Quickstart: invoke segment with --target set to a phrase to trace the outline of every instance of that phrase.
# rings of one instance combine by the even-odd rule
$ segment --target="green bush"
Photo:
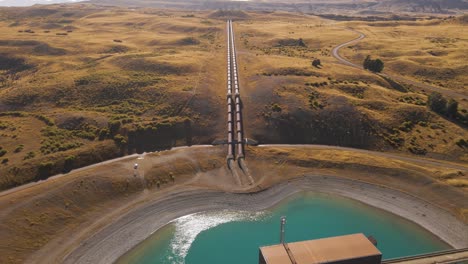
[[[446,108],[447,100],[443,97],[441,93],[436,92],[432,92],[429,96],[428,99],[427,104],[431,110],[435,112],[440,114],[444,114],[446,112]]]
[[[36,156],[35,152],[31,151],[32,152],[28,152],[24,158],[24,160],[31,159],[35,157]]]
[[[415,146],[416,147],[409,147],[408,150],[412,153],[418,155],[423,155],[427,154],[427,150],[426,149]]]
[[[92,141],[96,138],[96,137],[95,133],[81,130],[75,130],[77,131],[73,131],[72,134],[77,137],[85,139]]]
[[[380,72],[383,70],[384,66],[384,65],[383,61],[379,59],[374,59],[376,60],[371,59],[370,55],[368,55],[364,61],[363,64],[364,69],[367,69],[373,72]]]
[[[447,103],[446,113],[448,117],[452,118],[456,117],[458,110],[458,102],[453,99],[450,99]]]
[[[74,161],[76,160],[76,156],[72,155],[65,157],[64,163],[63,172],[68,172],[72,170],[73,169]]]
[[[34,117],[35,117],[39,120],[43,122],[48,126],[53,126],[55,125],[54,121],[47,117],[43,115],[37,114],[35,114]]]
[[[464,148],[468,148],[468,141],[463,139],[458,139],[460,140],[456,141],[456,143],[459,147]]]
[[[312,66],[316,67],[321,66],[321,60],[319,59],[314,59],[312,62]]]
[[[114,136],[114,141],[116,145],[120,148],[121,148],[127,144],[127,141],[125,137],[119,134],[118,134]]]
[[[7,152],[4,148],[3,150],[1,146],[0,149],[0,157],[4,156]]]
[[[47,162],[39,164],[38,171],[38,175],[39,179],[45,179],[52,175],[53,172],[52,172],[54,165],[54,163],[50,162]]]
[[[107,138],[108,138],[108,137],[110,134],[110,132],[108,128],[102,128],[99,132],[98,139],[101,141]]]
[[[19,153],[20,152],[24,149],[24,145],[22,144],[19,145],[15,148],[14,153]]]
[[[410,130],[412,129],[414,125],[412,121],[406,121],[404,122],[403,122],[401,126],[400,125],[399,129],[406,132],[412,131]]]
[[[119,121],[110,121],[108,124],[109,134],[112,135],[116,135],[119,130],[121,126],[121,122]]]
[[[273,112],[281,112],[282,110],[281,106],[279,104],[275,103],[276,104],[273,104],[271,108]]]

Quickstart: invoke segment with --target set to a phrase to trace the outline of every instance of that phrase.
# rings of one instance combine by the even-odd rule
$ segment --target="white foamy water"
[[[225,223],[237,221],[255,221],[260,219],[266,215],[266,212],[244,212],[224,210],[225,211],[210,212],[198,213],[181,217],[172,222],[175,226],[175,232],[174,237],[171,241],[170,246],[172,253],[169,260],[173,263],[178,264],[185,264],[184,260],[192,244],[201,232]]]

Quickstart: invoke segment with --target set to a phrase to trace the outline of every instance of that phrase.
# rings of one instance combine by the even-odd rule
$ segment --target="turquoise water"
[[[281,216],[286,216],[287,220],[286,229],[286,241],[291,242],[357,233],[363,233],[368,236],[372,235],[378,242],[378,248],[383,254],[384,259],[406,256],[448,249],[450,247],[424,229],[413,223],[394,215],[350,199],[320,194],[303,193],[286,199],[274,208],[260,212],[247,212],[225,211],[200,213],[183,217],[178,219],[160,230],[121,259],[118,263],[136,263],[140,264],[159,263],[184,263],[191,264],[214,263],[234,264],[245,263],[258,264],[258,250],[260,246],[276,244],[279,242],[279,220]]]

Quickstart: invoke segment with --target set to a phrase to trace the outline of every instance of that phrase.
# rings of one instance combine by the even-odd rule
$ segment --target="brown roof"
[[[292,264],[288,255],[283,245],[279,244],[280,245],[275,245],[271,246],[261,247],[261,251],[263,255],[265,260],[267,264],[273,263],[273,264],[277,263],[286,264]]]
[[[339,260],[352,259],[363,257],[381,255],[381,252],[371,243],[367,237],[362,234],[352,234],[354,235],[349,235],[305,241],[290,243],[287,244],[293,257],[298,264],[311,264],[326,263]],[[283,245],[278,245],[260,248],[267,264],[287,264],[292,263]]]

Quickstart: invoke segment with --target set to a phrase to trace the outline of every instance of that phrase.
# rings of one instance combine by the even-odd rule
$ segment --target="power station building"
[[[376,247],[373,242],[363,234],[352,234],[343,236],[326,238],[313,240],[289,243],[283,243],[275,245],[261,247],[259,251],[259,264],[317,264],[321,263],[334,264],[380,264],[382,259],[382,253]]]

